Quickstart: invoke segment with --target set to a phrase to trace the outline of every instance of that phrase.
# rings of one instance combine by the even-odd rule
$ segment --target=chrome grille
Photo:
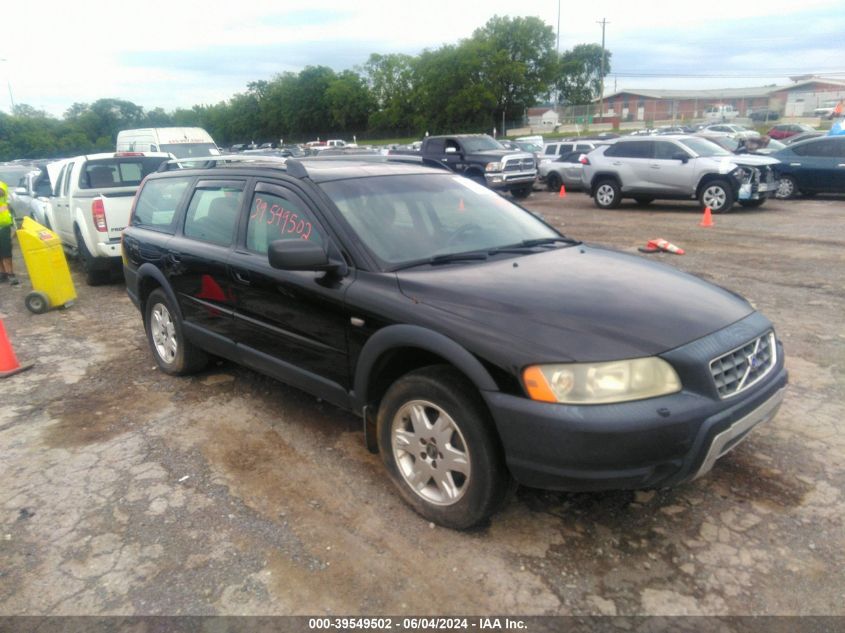
[[[776,363],[776,345],[774,333],[770,332],[762,335],[710,362],[710,370],[717,390],[721,398],[729,398],[742,392],[758,382],[773,369]]]
[[[528,158],[520,159],[514,159],[506,160],[503,166],[503,170],[507,172],[524,171],[529,171],[535,169],[535,162],[533,158]]]

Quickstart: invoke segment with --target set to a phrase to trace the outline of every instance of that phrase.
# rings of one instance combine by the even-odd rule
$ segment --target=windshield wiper
[[[566,237],[558,237],[540,238],[525,240],[515,244],[500,247],[487,251],[488,255],[492,255],[500,253],[523,253],[530,249],[540,246],[548,245],[556,243],[563,243],[571,245],[578,245],[582,243],[581,241]]]
[[[463,261],[482,261],[488,259],[488,253],[479,251],[472,251],[468,252],[456,253],[438,255],[421,260],[412,261],[394,268],[391,271],[397,271],[418,266],[427,265],[437,265]]]

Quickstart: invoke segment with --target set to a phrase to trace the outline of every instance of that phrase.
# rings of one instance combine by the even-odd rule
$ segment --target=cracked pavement
[[[1,381],[4,405],[0,411],[0,615],[424,614],[619,615],[845,615],[845,543],[843,486],[845,467],[845,242],[841,230],[843,198],[769,202],[759,210],[715,216],[715,229],[699,229],[697,205],[681,202],[599,211],[585,195],[536,192],[525,204],[574,237],[634,252],[650,238],[663,237],[686,249],[687,256],[650,255],[744,294],[774,322],[785,346],[791,385],[781,411],[698,481],[668,490],[574,494],[521,489],[487,527],[465,534],[432,527],[403,504],[384,475],[379,458],[365,451],[358,419],[312,397],[230,363],[219,363],[198,376],[177,379],[155,370],[139,317],[120,283],[89,289],[75,270],[79,301],[72,308],[32,316],[22,305],[29,279],[22,273],[23,289],[0,286],[0,312],[19,359],[37,363],[30,371]]]

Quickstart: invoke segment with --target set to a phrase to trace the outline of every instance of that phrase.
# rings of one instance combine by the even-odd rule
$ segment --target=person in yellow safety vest
[[[5,182],[0,181],[0,282],[8,280],[12,286],[21,284],[16,277],[13,270],[12,247],[12,228],[14,221],[8,203],[8,187]]]

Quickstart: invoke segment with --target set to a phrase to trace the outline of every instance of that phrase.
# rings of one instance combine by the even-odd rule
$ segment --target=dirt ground
[[[525,204],[574,237],[634,253],[647,239],[663,237],[686,249],[685,256],[647,255],[744,294],[774,322],[785,347],[791,385],[780,414],[717,464],[707,477],[671,490],[569,495],[522,488],[486,528],[463,534],[431,526],[402,503],[384,475],[379,458],[365,451],[358,418],[246,369],[225,362],[191,378],[173,378],[155,370],[138,315],[120,283],[89,289],[75,270],[79,300],[72,308],[33,316],[22,307],[29,279],[18,289],[0,285],[0,312],[19,359],[36,362],[31,371],[0,381],[0,615],[157,614],[653,614],[845,614],[845,397],[845,199],[835,197],[768,203],[760,209],[715,216],[715,228],[699,228],[700,210],[694,203],[657,203],[601,212],[584,194],[537,191]]]

